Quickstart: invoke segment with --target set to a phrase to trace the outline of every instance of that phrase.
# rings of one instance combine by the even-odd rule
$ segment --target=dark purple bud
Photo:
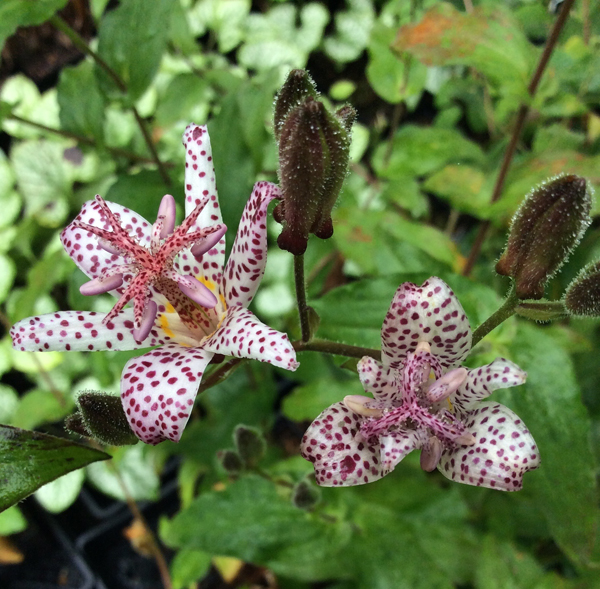
[[[279,247],[296,255],[302,254],[306,250],[309,234],[313,233],[324,240],[333,235],[331,211],[336,201],[348,168],[350,139],[350,131],[357,113],[351,106],[344,106],[334,114],[330,113],[312,92],[305,91],[302,101],[296,98],[302,94],[298,89],[301,80],[309,79],[305,71],[303,79],[295,69],[284,86],[286,96],[294,97],[286,100],[287,109],[282,106],[278,109],[279,97],[276,103],[275,124],[279,141],[279,177],[283,198],[274,211],[274,218],[285,226],[278,240]],[[285,89],[289,83],[291,90]]]
[[[305,70],[295,69],[290,72],[286,81],[276,96],[274,107],[274,127],[276,140],[279,140],[282,126],[290,112],[310,97],[317,98],[318,94],[314,81]]]
[[[80,394],[76,400],[81,418],[80,423],[88,433],[86,435],[93,438],[106,445],[118,446],[136,444],[139,440],[131,429],[123,409],[120,397],[94,391],[85,391]],[[67,428],[73,431],[74,427],[68,424]],[[74,421],[72,425],[77,425],[78,421]]]
[[[591,221],[590,216],[592,197],[592,189],[585,179],[574,175],[561,175],[550,180],[533,189],[521,205],[513,219],[506,248],[496,266],[496,271],[500,274],[513,277],[515,283],[517,296],[521,299],[539,299],[543,297],[545,284],[563,264],[580,240]]]
[[[596,317],[600,316],[600,261],[596,261],[583,268],[579,274],[568,287],[565,294],[564,302],[569,312],[574,315],[590,317]]]
[[[321,498],[321,493],[320,489],[306,479],[305,479],[298,482],[294,487],[292,491],[292,496],[291,498],[293,505],[300,509],[310,511],[318,504]]]
[[[241,458],[237,452],[233,450],[224,450],[217,452],[217,457],[223,468],[230,476],[237,476],[244,470],[244,465]]]

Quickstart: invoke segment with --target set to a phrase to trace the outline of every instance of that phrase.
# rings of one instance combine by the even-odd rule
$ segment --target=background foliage
[[[256,179],[276,180],[277,156],[271,121],[273,96],[291,67],[308,68],[328,103],[352,102],[359,114],[354,130],[351,168],[334,214],[335,236],[325,243],[312,237],[306,256],[310,303],[322,317],[317,336],[356,345],[378,347],[382,320],[398,284],[438,275],[452,285],[475,327],[498,307],[509,283],[493,274],[493,265],[503,247],[508,221],[525,194],[538,182],[560,172],[578,173],[600,187],[600,5],[577,0],[536,95],[531,99],[526,88],[555,18],[544,1],[532,0],[453,2],[430,0],[348,0],[344,2],[251,2],[247,0],[155,0],[150,11],[146,0],[73,2],[61,14],[118,74],[118,82],[72,44],[52,15],[66,5],[66,0],[4,1],[0,7],[0,43],[5,43],[0,94],[0,204],[0,300],[5,327],[27,316],[63,309],[108,311],[110,300],[78,294],[85,279],[61,248],[58,232],[96,192],[153,219],[159,198],[168,191],[181,203],[184,165],[181,134],[188,122],[208,123],[223,214],[231,245],[244,204]],[[106,449],[121,475],[100,461],[37,490],[36,497],[49,511],[67,510],[84,483],[122,500],[124,485],[135,500],[156,500],[163,466],[178,460],[179,507],[177,515],[160,519],[159,539],[172,550],[171,573],[176,588],[201,579],[212,566],[224,571],[222,555],[271,569],[281,587],[307,588],[322,580],[335,589],[422,587],[596,587],[600,558],[598,474],[600,414],[599,323],[579,320],[539,326],[513,317],[477,346],[468,362],[475,366],[504,355],[529,371],[527,385],[494,394],[526,421],[541,450],[542,468],[526,475],[522,493],[510,494],[452,484],[437,473],[422,473],[413,454],[381,482],[357,488],[322,490],[318,504],[309,510],[297,506],[298,483],[309,480],[313,467],[298,456],[298,443],[307,424],[330,403],[362,390],[355,374],[341,366],[345,359],[306,352],[300,355],[301,368],[293,375],[259,364],[246,364],[225,381],[201,395],[181,443]],[[0,344],[0,424],[66,436],[60,423],[74,410],[77,391],[98,390],[118,394],[121,369],[134,352],[24,354],[13,350],[6,332]],[[291,256],[273,247],[253,311],[274,327],[298,338]],[[41,24],[69,54],[45,75],[18,64],[18,27]],[[260,463],[234,477],[224,472],[216,453],[233,447],[232,433],[239,423],[258,428],[269,442]],[[557,299],[582,266],[600,257],[600,230],[596,219],[579,249],[546,292]],[[490,204],[492,190],[520,103],[532,107],[500,201]],[[470,279],[460,276],[480,222],[490,219],[492,227]],[[0,536],[15,533],[27,525],[15,506],[0,516]],[[84,24],[74,16],[73,5],[85,6]],[[280,227],[272,222],[269,229],[273,244]]]

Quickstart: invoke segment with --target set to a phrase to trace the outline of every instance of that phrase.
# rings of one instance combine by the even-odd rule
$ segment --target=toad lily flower
[[[302,455],[314,463],[317,482],[323,486],[351,486],[375,481],[389,473],[412,450],[421,448],[421,467],[428,472],[437,468],[446,478],[467,484],[511,491],[521,489],[523,473],[539,466],[539,454],[535,442],[521,420],[508,407],[492,402],[482,402],[495,390],[525,383],[526,373],[510,361],[500,358],[488,365],[471,370],[456,366],[466,358],[471,348],[471,330],[462,306],[449,287],[440,278],[432,277],[420,287],[410,283],[401,284],[395,295],[382,327],[382,363],[364,356],[357,367],[364,389],[374,398],[357,395],[349,396],[322,412],[310,426],[303,438],[301,447]]]
[[[186,149],[185,191],[185,221],[175,229],[175,203],[171,196],[164,197],[159,208],[157,221],[152,225],[136,213],[115,203],[105,203],[100,197],[84,204],[80,213],[61,235],[62,244],[78,266],[92,280],[82,286],[81,293],[88,295],[110,292],[119,298],[116,305],[107,315],[91,312],[66,311],[21,320],[10,329],[14,348],[25,351],[68,350],[77,351],[130,350],[142,347],[159,347],[126,363],[121,380],[121,400],[131,428],[142,441],[155,445],[166,439],[178,441],[186,424],[205,369],[215,353],[255,359],[291,370],[297,369],[295,353],[287,336],[264,325],[247,309],[265,271],[267,242],[266,217],[268,203],[280,196],[279,187],[266,181],[257,183],[244,210],[229,260],[225,267],[225,232],[218,201],[209,138],[205,126],[189,125],[182,138]],[[133,308],[124,307],[133,300]]]

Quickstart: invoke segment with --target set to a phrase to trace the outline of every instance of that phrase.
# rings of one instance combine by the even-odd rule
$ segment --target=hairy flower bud
[[[324,240],[334,234],[331,213],[347,172],[351,137],[350,131],[357,113],[351,106],[345,106],[332,115],[318,99],[314,85],[307,74],[301,70],[293,70],[276,99],[275,108],[275,131],[279,144],[279,176],[282,193],[282,200],[273,212],[275,220],[285,225],[278,239],[279,247],[296,255],[302,254],[306,250],[309,234],[313,233]]]
[[[258,429],[239,424],[235,429],[233,436],[236,449],[244,464],[248,467],[252,467],[257,465],[264,455],[266,450],[266,443],[262,434]]]
[[[584,267],[568,287],[565,294],[564,302],[569,312],[575,315],[591,317],[596,317],[600,316],[600,261],[596,261]]]
[[[136,444],[138,439],[131,429],[123,409],[120,397],[114,396],[99,392],[91,391],[85,391],[80,394],[76,400],[79,411],[80,419],[69,423],[68,428],[72,431],[77,431],[74,426],[79,423],[86,429],[87,435],[106,445],[112,445],[116,446]]]
[[[321,498],[321,490],[307,480],[303,479],[296,484],[293,489],[291,498],[293,505],[300,509],[310,511],[318,504]]]
[[[563,264],[578,243],[589,224],[592,195],[592,189],[585,179],[574,175],[562,175],[551,179],[537,187],[528,195],[513,218],[506,248],[496,266],[496,271],[500,274],[513,277],[515,283],[517,296],[521,299],[539,299],[543,297],[545,284]]]
[[[229,475],[236,476],[240,474],[243,471],[244,467],[242,460],[240,456],[236,451],[232,450],[224,450],[217,452],[217,457],[221,464],[223,468]]]

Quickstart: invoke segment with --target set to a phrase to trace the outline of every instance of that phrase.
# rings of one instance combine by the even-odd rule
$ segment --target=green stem
[[[50,127],[36,122],[25,119],[12,113],[5,118],[37,128],[41,130],[61,136],[98,149],[100,148],[93,139],[67,131]],[[116,156],[123,157],[135,162],[152,164],[156,162],[151,159],[120,148],[103,145],[102,147]],[[164,164],[170,168],[174,165],[170,163]]]
[[[298,309],[302,336],[302,341],[307,342],[310,340],[311,334],[309,319],[309,312],[306,297],[304,271],[304,260],[303,255],[296,255],[294,258],[294,274]]]
[[[502,306],[475,330],[472,337],[472,347],[474,347],[489,333],[507,319],[514,315],[520,302],[516,294],[514,286],[512,286],[506,299]]]
[[[118,74],[100,55],[93,50],[84,39],[61,18],[56,14],[48,21],[69,38],[74,45],[85,54],[90,56],[97,64],[101,68],[106,72],[123,94],[127,94],[127,86],[125,82]],[[171,180],[162,161],[160,159],[150,135],[143,120],[133,105],[131,109],[153,159],[166,186],[171,187]]]
[[[322,340],[315,339],[309,342],[301,341],[297,341],[292,344],[294,348],[297,352],[304,351],[312,351],[355,358],[361,358],[364,356],[369,356],[377,360],[381,360],[381,351],[376,349],[366,348]]]

